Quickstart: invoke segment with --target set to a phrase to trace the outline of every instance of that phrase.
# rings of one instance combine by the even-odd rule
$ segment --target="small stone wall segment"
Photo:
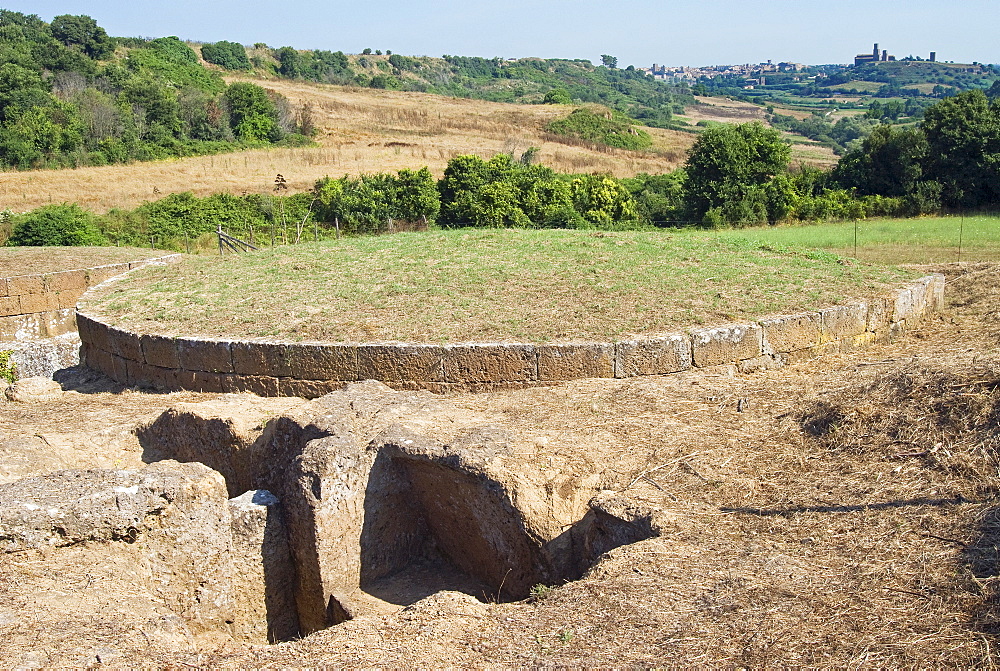
[[[605,343],[524,344],[486,343],[439,345],[397,343],[345,344],[277,342],[259,339],[219,340],[138,334],[102,323],[98,317],[77,311],[83,361],[89,366],[125,384],[211,392],[249,392],[264,396],[300,396],[313,399],[352,382],[373,379],[402,390],[424,389],[439,393],[454,391],[485,391],[547,385],[580,378],[624,378],[647,375],[666,375],[696,368],[728,366],[741,373],[769,369],[835,352],[847,352],[873,343],[894,340],[929,313],[943,310],[945,277],[935,273],[881,298],[799,314],[767,317],[754,322],[695,329],[688,332]]]
[[[181,254],[171,254],[166,256],[134,262],[105,265],[93,268],[0,278],[0,343],[51,338],[76,331],[75,306],[81,295],[90,288],[130,270],[154,263],[174,262],[181,258]]]

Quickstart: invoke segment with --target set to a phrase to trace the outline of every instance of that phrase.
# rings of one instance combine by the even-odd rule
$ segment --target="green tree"
[[[602,53],[601,58],[602,65],[610,69],[616,68],[618,60],[616,57]]]
[[[225,97],[229,108],[230,124],[237,139],[249,142],[272,141],[280,140],[282,135],[277,110],[266,90],[254,84],[245,82],[235,82],[226,89]]]
[[[928,148],[926,137],[919,129],[899,129],[887,124],[881,124],[862,143],[860,147],[848,153],[841,158],[833,172],[833,179],[844,188],[855,189],[858,194],[864,196],[875,195],[902,197],[914,191],[923,174],[921,163],[925,160]]]
[[[571,187],[575,208],[585,220],[599,227],[617,227],[639,220],[638,210],[629,190],[619,181],[608,175],[590,175],[572,180]]]
[[[10,246],[99,246],[107,242],[97,227],[95,216],[74,204],[64,204],[46,206],[13,218],[13,232],[8,242]]]
[[[568,91],[563,88],[558,88],[548,91],[545,95],[543,101],[544,104],[572,104],[572,99]]]
[[[774,177],[786,171],[789,163],[790,149],[777,130],[765,127],[759,121],[737,125],[723,124],[707,128],[698,138],[690,150],[686,166],[685,199],[690,216],[700,221],[710,210],[727,206],[735,215],[737,203],[745,200],[764,203],[761,188]],[[754,211],[765,211],[765,206],[749,208]]]
[[[228,41],[220,41],[220,42],[204,44],[201,50],[204,61],[218,65],[230,70],[249,70],[251,66],[245,47],[241,44]]]
[[[927,109],[921,127],[927,141],[927,152],[923,165],[926,178],[938,182],[942,188],[942,199],[949,206],[977,207],[1000,202],[1000,101],[989,101],[982,90],[976,89],[947,98]]]
[[[50,30],[53,37],[68,46],[75,46],[92,59],[103,59],[109,56],[113,51],[113,42],[104,29],[97,25],[96,21],[87,15],[61,15],[53,18],[50,26]]]
[[[302,58],[298,51],[291,47],[287,46],[277,49],[276,56],[279,62],[279,73],[283,76],[289,78],[299,78],[303,76]]]
[[[572,194],[568,186],[548,167],[518,163],[508,154],[499,154],[488,160],[470,155],[456,157],[450,161],[438,186],[441,197],[440,224],[447,226],[521,227],[575,227],[583,221],[574,208]]]

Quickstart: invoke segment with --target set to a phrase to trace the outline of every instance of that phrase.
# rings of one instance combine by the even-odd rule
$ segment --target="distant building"
[[[895,55],[890,55],[887,50],[879,51],[879,44],[875,42],[873,50],[870,54],[860,54],[856,55],[854,64],[857,66],[868,63],[896,61]]]

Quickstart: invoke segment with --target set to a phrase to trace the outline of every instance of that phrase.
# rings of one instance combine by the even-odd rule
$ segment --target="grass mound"
[[[196,257],[175,266],[143,269],[91,299],[88,308],[119,324],[168,335],[272,337],[340,342],[377,341],[529,341],[606,340],[827,306],[870,295],[918,273],[856,264],[826,253],[787,248],[746,240],[662,233],[549,230],[456,230],[357,238],[277,248],[235,257]]]

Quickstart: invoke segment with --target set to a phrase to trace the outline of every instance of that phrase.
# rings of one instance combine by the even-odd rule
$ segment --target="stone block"
[[[89,345],[85,343],[83,349],[85,358],[84,362],[87,367],[91,369],[109,376],[110,377],[113,369],[113,365],[110,353],[92,344]]]
[[[19,294],[20,308],[20,312],[24,314],[39,313],[59,309],[58,299],[55,293],[48,292],[43,293],[23,294]]]
[[[924,314],[927,302],[928,286],[920,281],[909,285],[898,293],[894,302],[891,318],[892,323],[910,319],[917,319]]]
[[[44,330],[48,337],[54,337],[77,330],[75,319],[75,310],[69,309],[62,309],[44,314]]]
[[[234,341],[231,345],[234,372],[239,375],[287,377],[292,375],[288,357],[288,344],[248,341]]]
[[[106,339],[106,326],[84,313],[77,312],[76,319],[79,334],[82,341],[86,343],[90,343],[98,345],[102,344]]]
[[[694,366],[704,367],[760,357],[763,353],[762,338],[763,330],[758,324],[735,324],[692,331],[691,336]]]
[[[692,347],[691,338],[685,334],[673,334],[661,337],[621,341],[615,344],[615,377],[622,378],[645,375],[664,375],[690,369],[692,365]]]
[[[9,295],[36,294],[41,293],[45,290],[43,276],[41,275],[27,275],[7,278]]]
[[[440,346],[426,345],[380,345],[373,344],[357,346],[358,360],[357,380],[371,379],[381,381],[389,384],[411,382],[421,383],[426,382],[443,382],[445,378],[443,362],[445,355],[445,348]]]
[[[56,293],[56,296],[59,309],[75,309],[75,306],[82,294],[82,291],[61,291]]]
[[[538,362],[538,379],[546,381],[559,381],[586,378],[613,378],[615,370],[615,345],[602,343],[572,343],[568,344],[554,344],[537,346]]]
[[[772,317],[758,321],[763,331],[763,350],[768,353],[785,353],[817,345],[820,341],[822,319],[819,313],[801,313],[801,314]]]
[[[306,380],[348,380],[353,381],[358,379],[358,358],[357,347],[353,345],[319,344],[294,343],[286,345],[285,354],[291,377]]]
[[[868,303],[857,303],[848,305],[831,307],[819,311],[822,320],[821,329],[821,342],[827,342],[855,336],[867,330],[868,318]]]
[[[242,640],[260,644],[292,640],[300,635],[295,599],[296,576],[288,542],[288,533],[278,499],[266,490],[250,490],[229,501],[231,520],[232,549],[234,572],[232,582],[235,604],[234,633]]]
[[[891,314],[893,300],[884,296],[879,296],[868,301],[868,314],[866,324],[866,330],[873,332],[884,332],[887,328]]]
[[[0,342],[15,340],[18,336],[23,318],[19,316],[0,316]]]
[[[128,384],[128,359],[123,358],[114,354],[110,354],[110,370],[104,372],[114,380],[123,384]]]
[[[537,355],[534,345],[498,343],[496,344],[470,344],[445,346],[443,366],[446,381],[455,383],[470,382],[512,382],[537,380]]]
[[[188,378],[191,382],[190,390],[205,392],[220,393],[225,391],[226,382],[225,381],[228,376],[224,374],[204,371],[184,371],[184,373],[191,373],[192,377]]]
[[[113,277],[123,274],[129,270],[128,264],[112,264],[93,268],[87,270],[87,283],[88,287],[95,286]]]
[[[137,386],[152,385],[151,377],[149,367],[143,362],[133,361],[126,359],[126,384],[133,386]]]
[[[175,341],[180,367],[188,371],[198,371],[212,373],[234,373],[230,341],[193,338],[177,338]]]
[[[180,372],[174,368],[165,368],[151,365],[147,365],[145,370],[148,378],[147,381],[155,388],[168,391],[178,390],[182,388],[179,379]]]
[[[6,278],[0,278],[0,297],[5,297],[9,295],[8,282]]]
[[[107,329],[107,349],[113,354],[123,358],[143,363],[144,359],[138,336],[124,329],[110,326]]]
[[[275,397],[280,396],[279,382],[279,378],[270,376],[234,375],[226,375],[223,381],[224,391],[227,393],[241,393],[245,392],[265,397]]]
[[[743,360],[736,362],[737,371],[741,374],[767,370],[772,370],[784,367],[786,364],[786,354],[781,353],[772,355],[766,354],[755,358]]]
[[[293,378],[277,378],[279,395],[282,396],[292,396],[310,399],[317,398],[333,391],[343,388],[348,383],[343,381],[325,380],[301,380]]]
[[[937,273],[931,276],[931,281],[928,287],[927,309],[933,311],[938,312],[943,310],[945,306],[945,291],[946,279],[943,274]]]
[[[50,274],[46,277],[49,291],[75,291],[82,294],[86,287],[86,270],[74,270]]]
[[[0,296],[0,316],[12,316],[22,314],[20,304],[19,296]]]
[[[181,367],[175,339],[170,337],[155,335],[142,335],[139,340],[144,361],[151,366],[176,369]]]

